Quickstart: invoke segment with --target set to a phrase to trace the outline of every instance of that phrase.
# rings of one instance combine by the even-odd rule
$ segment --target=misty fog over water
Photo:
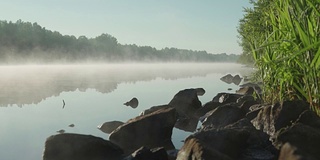
[[[250,73],[251,70],[238,64],[228,63],[176,63],[150,64],[146,63],[128,64],[120,64],[51,65],[32,65],[10,66],[0,66],[0,72],[1,76],[0,83],[1,92],[0,93],[0,135],[1,139],[0,148],[0,159],[42,159],[42,154],[46,138],[54,134],[58,134],[56,131],[63,129],[68,133],[88,134],[108,139],[108,135],[97,129],[97,126],[108,121],[117,120],[125,122],[129,119],[139,115],[140,112],[153,106],[167,104],[179,90],[203,87],[206,91],[205,95],[198,97],[203,104],[209,101],[219,92],[227,92],[228,88],[238,89],[236,85],[224,83],[218,79],[227,73],[244,75]],[[172,140],[177,149],[181,148],[182,142],[190,132],[185,132],[174,128]],[[135,109],[122,105],[131,98],[136,96],[139,100],[139,106]],[[74,123],[75,127],[69,127],[67,126]],[[63,100],[66,106],[63,109]]]

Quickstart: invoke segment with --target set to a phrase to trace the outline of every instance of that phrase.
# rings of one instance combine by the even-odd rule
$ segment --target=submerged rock
[[[232,81],[235,85],[239,85],[242,79],[239,75],[235,75],[232,80]]]
[[[139,104],[138,99],[134,97],[135,98],[133,98],[129,101],[124,103],[124,105],[129,106],[133,108],[137,108],[138,104]]]
[[[241,83],[242,79],[239,75],[232,76],[231,74],[228,74],[220,78],[220,80],[228,84],[234,83],[235,85],[239,85]]]
[[[235,78],[230,74],[228,74],[220,78],[220,80],[226,83],[231,84],[233,82],[233,78]]]
[[[97,160],[116,160],[121,159],[123,152],[119,147],[109,141],[96,137],[90,135],[72,134],[67,133],[65,134],[60,134],[51,136],[47,139],[45,143],[45,147],[43,155],[43,160],[86,160],[90,159]]]

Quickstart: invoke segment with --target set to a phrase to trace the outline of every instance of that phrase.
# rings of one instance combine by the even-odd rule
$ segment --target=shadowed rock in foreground
[[[109,141],[96,137],[89,135],[71,134],[67,133],[69,134],[64,134],[54,135],[48,138],[45,143],[45,148],[43,156],[43,160],[117,160],[121,159],[123,152],[119,147]]]

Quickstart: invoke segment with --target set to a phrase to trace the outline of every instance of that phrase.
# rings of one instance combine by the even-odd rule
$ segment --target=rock
[[[175,127],[186,131],[191,132],[195,131],[197,126],[198,121],[198,117],[196,117],[194,113],[200,108],[202,107],[201,103],[198,98],[196,89],[186,89],[178,92],[169,103],[168,105],[172,106],[176,109],[179,116],[177,121]]]
[[[196,88],[197,94],[199,96],[203,96],[205,94],[205,90],[202,88]]]
[[[199,118],[203,116],[208,112],[212,110],[217,108],[218,107],[222,105],[221,103],[217,102],[216,102],[211,101],[206,103],[202,106],[204,107],[199,108],[195,113],[195,115],[198,119]]]
[[[253,95],[254,91],[255,91],[253,87],[249,86],[244,86],[246,87],[241,87],[240,89],[236,91],[237,94],[246,95]]]
[[[258,86],[262,84],[259,82],[258,84],[254,83],[249,83],[251,82],[244,84],[240,85],[241,88],[250,87],[252,87],[256,93],[260,95],[261,93],[262,95],[262,90],[260,86]]]
[[[307,110],[305,111],[301,114],[296,122],[296,123],[300,123],[310,126],[314,128],[320,129],[320,117],[314,112],[310,110]]]
[[[224,82],[229,84],[234,83],[235,85],[239,85],[242,79],[239,75],[232,76],[231,74],[228,74],[224,76],[219,79]]]
[[[320,154],[319,150],[320,146],[320,130],[300,123],[298,123],[291,126],[292,127],[285,128],[281,130],[278,132],[274,141],[274,145],[279,148],[280,148],[286,144],[286,143],[290,143],[291,146],[295,146],[293,147],[290,148],[296,150],[295,155],[296,153],[304,159],[320,159]]]
[[[109,140],[124,149],[125,153],[131,153],[139,148],[143,146],[150,148],[163,147],[166,149],[173,149],[174,147],[171,141],[172,130],[176,122],[177,118],[177,114],[175,108],[164,108],[143,116],[139,116],[135,118],[130,120],[113,131],[109,136]]]
[[[213,148],[209,147],[204,144],[203,144],[198,140],[194,138],[191,138],[187,140],[179,152],[176,160],[216,160],[214,159],[221,160],[231,160],[233,159],[224,154],[218,151]]]
[[[247,147],[244,150],[242,154],[239,159],[248,160],[272,160],[277,156],[278,152],[272,145],[271,141],[269,141],[269,136],[265,133],[261,131],[256,129],[251,123],[249,119],[245,118],[244,118],[232,124],[225,127],[227,129],[246,130],[249,134],[249,136],[246,143]]]
[[[89,135],[85,135],[65,133],[66,134],[60,134],[51,136],[47,139],[45,143],[45,147],[43,156],[43,160],[86,160],[90,159],[95,160],[116,160],[121,159],[123,152],[119,147],[112,143],[108,141],[101,138],[96,137]]]
[[[245,116],[245,114],[238,106],[230,104],[226,104],[226,105],[221,106],[209,112],[205,115],[206,117],[203,122],[202,124],[202,128],[208,127],[213,128],[221,128],[233,123],[234,123],[241,119]]]
[[[202,107],[201,103],[198,98],[196,89],[186,89],[178,92],[169,103],[169,105],[173,106],[177,111],[179,115],[179,117],[183,117],[185,116],[189,117],[193,117],[195,112],[200,108]]]
[[[55,132],[62,134],[65,133],[65,130],[63,129],[61,129]]]
[[[239,75],[235,75],[232,80],[232,81],[235,85],[239,85],[242,79]]]
[[[220,80],[226,83],[231,84],[233,82],[233,78],[235,78],[230,74],[228,74],[220,78]]]
[[[192,132],[196,131],[198,125],[199,119],[194,117],[189,117],[191,118],[185,117],[187,118],[179,118],[176,123],[175,126],[175,128],[188,132]]]
[[[196,157],[193,159],[227,159],[225,160],[234,159],[238,159],[241,155],[244,150],[247,146],[246,142],[250,134],[248,131],[239,129],[212,129],[208,130],[203,130],[194,134],[190,136],[186,139],[185,143],[179,152],[177,158],[182,160],[189,159],[188,157]]]
[[[246,114],[250,112],[250,107],[254,105],[259,104],[257,101],[253,100],[248,100],[246,101],[242,102],[244,103],[239,103],[242,104],[238,107],[243,110]]]
[[[262,130],[269,135],[272,136],[279,130],[284,127],[290,126],[291,124],[297,120],[299,116],[303,111],[308,110],[309,106],[307,102],[301,101],[286,101],[282,103],[277,103],[273,105],[265,107],[259,111],[259,112],[256,118],[255,118],[251,121],[254,126],[259,130]]]
[[[149,114],[158,110],[166,108],[171,108],[169,107],[173,108],[173,106],[167,105],[160,105],[156,106],[153,106],[148,109],[147,109],[140,113],[140,116]]]
[[[160,148],[150,149],[146,147],[141,147],[133,153],[128,157],[124,159],[127,160],[168,160],[168,156],[166,150],[164,148]]]
[[[233,103],[238,102],[236,101],[244,95],[235,94],[227,93],[218,93],[212,100],[213,102],[217,102],[225,104],[228,103]]]
[[[129,106],[133,108],[137,108],[138,104],[139,104],[138,99],[134,97],[135,98],[133,98],[129,101],[124,103],[124,105]]]
[[[289,143],[285,143],[281,148],[280,156],[279,156],[278,160],[303,160],[301,156],[297,154],[297,148],[293,146]]]
[[[109,134],[113,131],[120,126],[124,124],[124,122],[118,121],[108,121],[110,122],[106,122],[101,125],[98,126],[98,129],[105,133]]]

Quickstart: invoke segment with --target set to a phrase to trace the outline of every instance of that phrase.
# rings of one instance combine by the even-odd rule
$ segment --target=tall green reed
[[[266,29],[259,37],[255,36],[256,40],[255,41],[251,40],[252,53],[264,84],[264,99],[269,102],[273,103],[277,101],[280,101],[296,99],[302,99],[308,101],[312,109],[320,115],[320,0],[274,0],[269,6],[260,11],[262,12],[264,23],[262,23]]]

